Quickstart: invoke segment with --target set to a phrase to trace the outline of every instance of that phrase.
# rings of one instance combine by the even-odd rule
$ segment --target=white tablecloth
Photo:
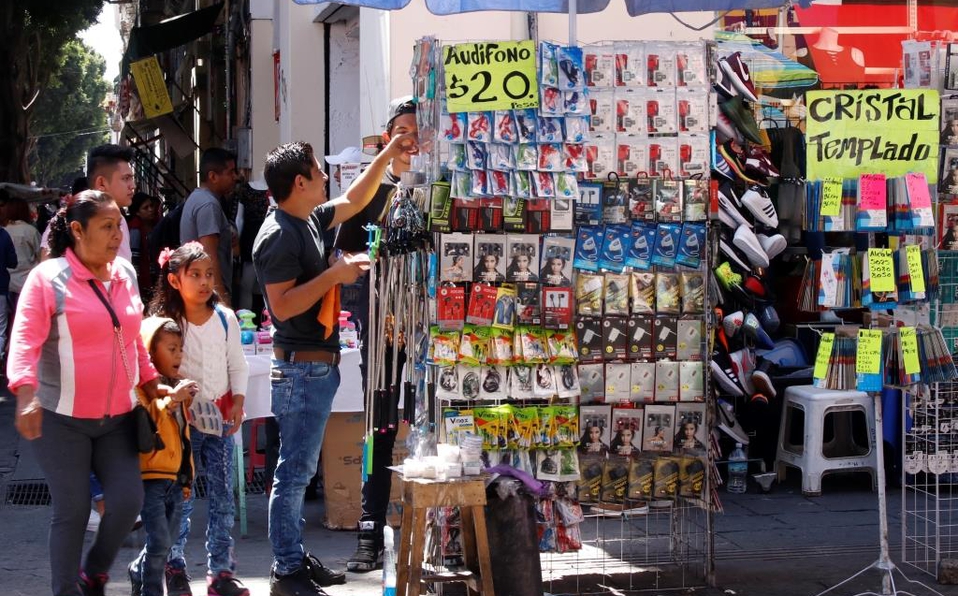
[[[249,366],[249,382],[244,405],[246,419],[271,417],[270,378],[271,354],[259,354],[245,356]],[[349,349],[341,351],[341,361],[339,367],[341,382],[333,402],[332,412],[360,412],[364,410],[364,398],[360,368],[361,357],[358,349]]]

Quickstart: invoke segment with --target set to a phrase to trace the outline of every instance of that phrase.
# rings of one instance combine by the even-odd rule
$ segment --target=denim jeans
[[[234,542],[230,532],[234,524],[235,508],[233,489],[233,456],[234,442],[232,436],[219,436],[204,433],[191,426],[191,446],[196,466],[204,469],[209,510],[206,538],[206,547],[208,555],[208,572],[214,576],[223,571],[233,572],[235,568],[233,553]],[[190,517],[194,507],[195,489],[189,498],[183,502],[182,518],[178,538],[171,550],[170,563],[177,568],[185,568],[185,547],[191,526]],[[224,424],[224,435],[229,427]]]
[[[302,532],[304,527],[303,510],[305,488],[316,471],[325,430],[334,397],[340,383],[339,368],[323,363],[289,363],[273,359],[271,373],[271,408],[279,427],[280,437],[280,450],[269,503],[269,536],[272,546],[276,573],[283,575],[293,573],[301,566],[305,552],[302,542]]]
[[[144,491],[144,500],[141,517],[146,534],[146,544],[132,564],[131,573],[142,582],[142,596],[164,596],[165,566],[174,539],[179,533],[184,500],[182,485],[170,480],[156,479],[143,481]]]

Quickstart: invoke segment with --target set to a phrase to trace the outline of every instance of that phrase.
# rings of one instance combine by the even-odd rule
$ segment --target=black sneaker
[[[309,571],[311,579],[322,587],[328,587],[333,585],[346,584],[346,579],[345,572],[334,570],[326,566],[316,557],[310,553],[306,553],[303,564]]]
[[[171,565],[167,564],[165,568],[165,577],[168,596],[192,596],[190,584],[190,577],[184,569]]]
[[[361,533],[358,544],[357,549],[347,562],[347,570],[352,572],[363,573],[373,571],[381,567],[382,563],[383,545],[381,541],[374,538],[364,537]]]
[[[97,574],[91,577],[84,572],[81,572],[77,582],[77,585],[82,596],[105,596],[105,586],[109,578],[107,574]]]
[[[723,351],[717,350],[713,354],[710,365],[713,378],[717,383],[724,393],[734,396],[744,396],[746,393],[738,376],[729,355]]]
[[[136,560],[128,565],[128,573],[131,584],[131,596],[141,596],[143,587],[142,580],[136,569]]]
[[[227,571],[221,571],[215,576],[211,575],[207,577],[207,592],[208,596],[249,596],[250,592],[233,574]]]
[[[272,570],[270,574],[270,587],[269,596],[328,596],[326,592],[311,578],[309,570],[305,564],[296,571],[288,575],[278,575]]]

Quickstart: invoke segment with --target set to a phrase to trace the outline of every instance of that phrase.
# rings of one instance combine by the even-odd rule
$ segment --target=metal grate
[[[7,483],[4,487],[4,494],[3,505],[26,506],[46,506],[50,504],[51,498],[47,484],[42,480],[29,480],[25,481],[15,481]]]

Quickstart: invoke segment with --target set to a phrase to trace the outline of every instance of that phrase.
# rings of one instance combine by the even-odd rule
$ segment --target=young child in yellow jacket
[[[138,392],[140,403],[146,407],[157,425],[158,432],[163,444],[162,448],[140,456],[141,470],[144,486],[144,500],[141,516],[147,537],[145,546],[128,568],[133,594],[144,596],[164,596],[165,567],[171,546],[179,531],[183,500],[189,496],[194,474],[187,416],[188,407],[197,390],[197,383],[180,378],[179,369],[182,359],[183,334],[178,324],[171,319],[163,317],[148,317],[141,323],[141,334],[153,364],[161,376],[161,381],[174,388],[173,393],[148,403],[146,396]]]

